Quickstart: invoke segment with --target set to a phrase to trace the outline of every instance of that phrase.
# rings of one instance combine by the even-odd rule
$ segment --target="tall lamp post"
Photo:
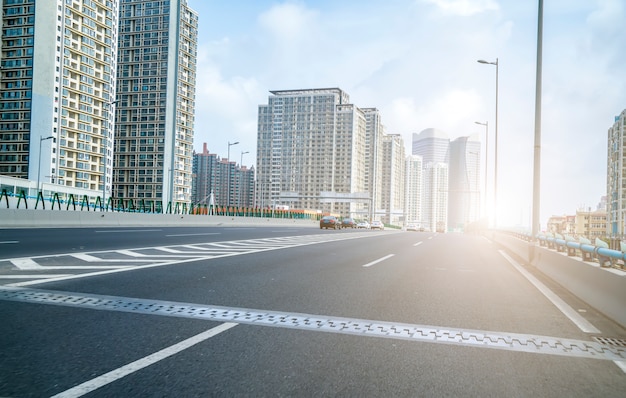
[[[49,137],[40,137],[39,153],[38,162],[37,184],[37,192],[40,192],[40,178],[41,164],[42,146],[42,142],[46,140],[52,139],[55,137],[51,136],[47,136]]]
[[[226,204],[227,208],[230,204],[230,177],[231,179],[230,170],[230,148],[231,146],[239,144],[238,140],[237,142],[232,143],[228,142],[227,169],[228,167],[227,180],[227,187]]]
[[[498,156],[498,81],[499,65],[498,58],[496,58],[495,62],[491,62],[483,60],[478,60],[479,63],[484,64],[495,65],[496,69],[495,94],[495,130],[494,137],[495,135],[494,152],[494,217],[494,228],[497,227],[497,196]]]
[[[487,211],[487,190],[488,168],[488,121],[484,122],[484,123],[476,121],[475,124],[485,126],[486,131],[485,134],[486,135],[485,140],[485,166],[484,189],[484,195],[485,201],[484,199],[485,215]]]
[[[543,24],[543,1],[539,0],[538,5],[538,23],[537,46],[536,77],[535,113],[534,159],[533,184],[532,230],[532,238],[534,242],[539,231],[540,215],[540,174],[541,152],[541,115],[542,75],[542,46]],[[533,258],[534,256],[534,247],[533,249]]]

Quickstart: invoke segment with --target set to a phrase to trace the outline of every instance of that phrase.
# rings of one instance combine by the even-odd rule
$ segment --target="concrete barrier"
[[[17,209],[0,209],[0,228],[53,228],[74,227],[124,227],[161,226],[165,227],[186,226],[279,226],[319,227],[319,221],[313,220],[278,218],[244,217],[206,215],[171,214],[157,214],[114,212],[72,211]]]
[[[602,267],[598,264],[584,261],[580,258],[569,256],[565,253],[561,253],[520,239],[512,235],[502,232],[492,232],[487,233],[492,240],[517,256],[525,263],[533,266],[578,297],[624,327],[626,327],[626,272],[610,268]]]

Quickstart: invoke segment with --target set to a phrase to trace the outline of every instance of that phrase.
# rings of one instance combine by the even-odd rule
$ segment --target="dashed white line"
[[[0,244],[15,244],[19,243],[19,241],[0,241]]]
[[[363,267],[369,267],[383,261],[388,259],[389,258],[393,257],[396,254],[390,254],[381,258],[371,262],[367,264],[364,264]]]
[[[418,242],[412,245],[415,247],[420,245],[424,242],[421,241],[419,242]]]
[[[217,335],[237,325],[237,323],[224,323],[218,326],[150,355],[88,381],[52,397],[61,398],[80,397],[106,385],[160,361]]]

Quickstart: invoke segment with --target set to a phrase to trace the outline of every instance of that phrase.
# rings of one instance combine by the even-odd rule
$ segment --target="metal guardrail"
[[[568,256],[576,256],[581,257],[583,261],[597,262],[603,267],[611,267],[625,269],[626,261],[626,245],[621,244],[622,250],[618,250],[610,249],[607,243],[597,238],[593,244],[589,239],[582,237],[575,238],[571,236],[547,233],[537,235],[536,239],[541,247],[545,247],[560,252],[566,252]],[[532,241],[532,236],[528,233],[514,232],[518,237],[528,241]]]
[[[159,201],[149,201],[109,197],[105,204],[100,196],[92,197],[86,195],[82,196],[53,192],[45,199],[41,190],[36,197],[27,195],[26,191],[21,191],[17,194],[2,188],[0,192],[0,208],[11,208],[11,203],[15,209],[29,209],[29,205],[36,210],[46,210],[47,203],[50,210],[83,211],[118,212],[160,214],[200,215],[211,215],[237,217],[245,217],[287,219],[320,220],[322,214],[308,210],[294,209],[287,210],[251,207],[217,206],[202,204],[173,203],[169,202],[165,206]]]

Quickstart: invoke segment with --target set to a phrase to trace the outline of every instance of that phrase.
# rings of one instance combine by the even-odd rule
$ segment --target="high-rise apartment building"
[[[480,202],[481,198],[480,193],[480,175],[481,143],[477,135],[466,137],[460,137],[450,142],[449,157],[448,207],[448,224],[450,228],[462,230],[470,224],[479,220],[480,216]]]
[[[117,95],[114,100],[116,107],[113,191],[112,196],[125,199],[142,200],[148,205],[190,203],[193,160],[193,143],[196,79],[198,16],[187,4],[187,0],[120,0],[118,79]]]
[[[202,152],[198,153],[194,153],[193,159],[192,202],[197,205],[214,205],[218,204],[216,198],[220,198],[225,191],[220,183],[222,179],[222,175],[225,171],[220,165],[221,161],[216,153],[210,153],[206,143],[204,143]]]
[[[267,105],[259,105],[257,151],[257,205],[262,206],[288,205],[294,208],[316,210],[354,217],[365,212],[370,195],[366,191],[366,119],[362,110],[350,103],[348,94],[338,88],[271,91]]]
[[[424,186],[423,199],[422,222],[423,226],[431,231],[444,232],[448,230],[448,182],[449,176],[447,163],[436,163],[430,162],[424,166]]]
[[[0,82],[0,174],[98,192],[103,189],[103,176],[111,172],[111,108],[116,80],[118,1],[64,0],[44,0],[3,1]]]
[[[439,230],[440,231],[447,229],[448,201],[448,170],[450,140],[446,133],[437,129],[429,128],[418,134],[413,133],[412,152],[413,155],[417,155],[422,157],[423,174],[422,213],[422,218],[423,226],[433,231]]]
[[[606,234],[613,237],[626,235],[626,187],[626,156],[623,154],[626,153],[626,113],[626,109],[619,115],[615,117],[614,124],[608,129],[607,184],[607,229]]]
[[[365,171],[365,182],[366,190],[369,194],[371,199],[365,214],[358,216],[361,218],[372,220],[376,209],[383,210],[381,191],[380,191],[383,155],[383,138],[386,133],[385,127],[382,122],[382,117],[378,109],[374,108],[362,108],[366,121]]]
[[[375,217],[388,224],[401,225],[405,222],[404,218],[405,210],[405,187],[406,157],[404,143],[401,135],[393,134],[383,135],[382,142],[383,146],[382,155],[382,166],[380,170],[380,192],[382,207],[382,213],[377,213]]]
[[[406,159],[405,198],[405,223],[417,223],[422,228],[422,203],[423,181],[423,164],[421,156],[415,155],[409,155]]]
[[[249,168],[224,159],[220,159],[217,155],[209,152],[206,142],[204,143],[202,152],[193,154],[192,203],[196,205],[209,205],[228,206],[227,190],[231,190],[229,205],[237,207],[254,207],[254,184],[255,178],[254,167]]]

